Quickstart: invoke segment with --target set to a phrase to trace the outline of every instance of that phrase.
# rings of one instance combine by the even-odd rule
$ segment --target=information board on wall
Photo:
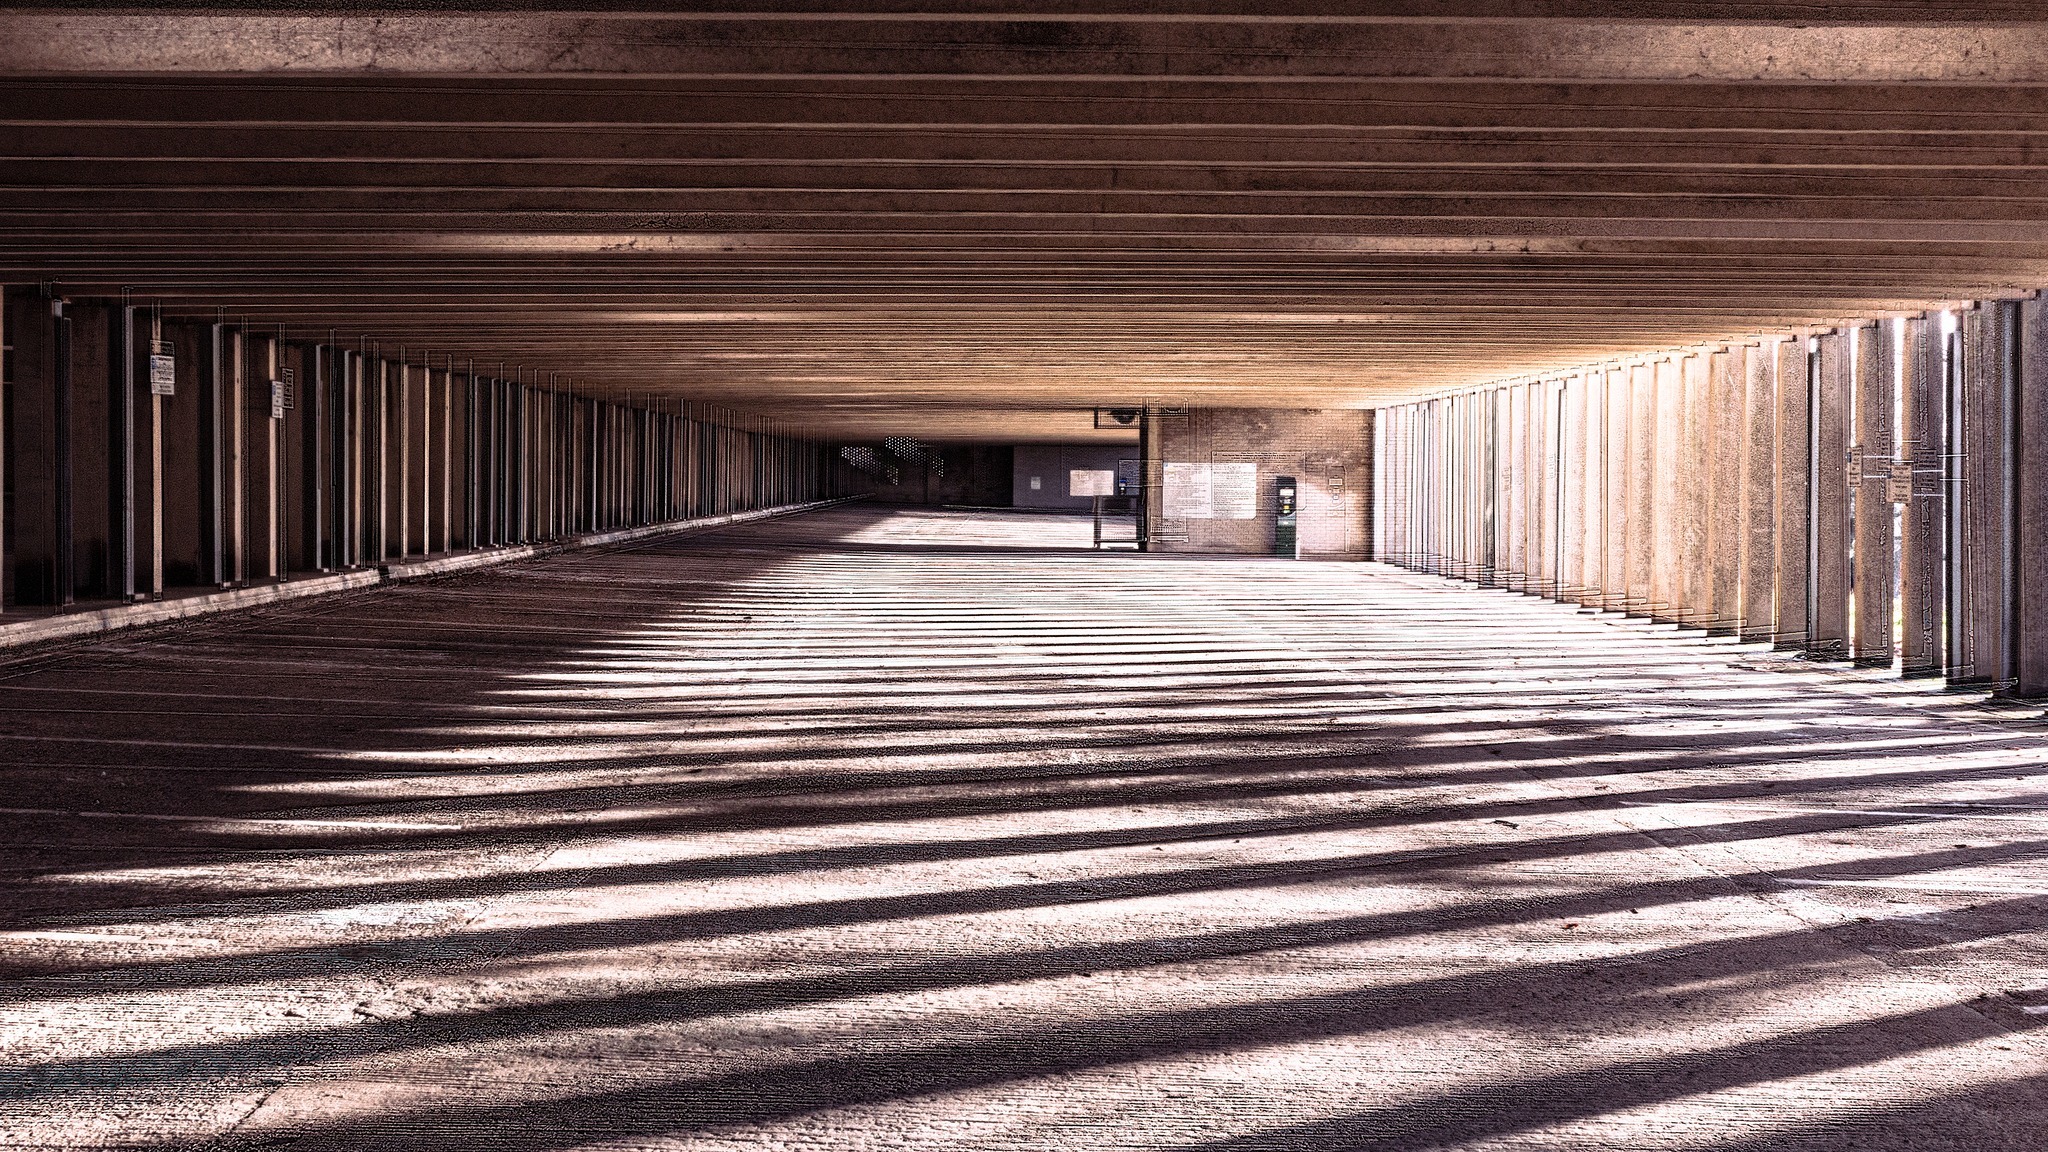
[[[1174,519],[1212,519],[1243,520],[1256,518],[1257,512],[1257,466],[1251,463],[1218,464],[1186,462],[1167,462],[1164,468],[1162,496],[1162,516]]]
[[[1211,464],[1211,504],[1214,519],[1246,520],[1255,518],[1257,513],[1257,488],[1256,465],[1249,463]]]
[[[1107,470],[1089,470],[1075,469],[1070,471],[1069,496],[1109,496],[1115,494],[1115,473]]]
[[[1170,519],[1214,519],[1212,495],[1213,471],[1210,464],[1168,461],[1164,464],[1161,497],[1161,516]]]

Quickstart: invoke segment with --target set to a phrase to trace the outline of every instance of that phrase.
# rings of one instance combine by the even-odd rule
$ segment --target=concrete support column
[[[1683,582],[1683,559],[1679,462],[1684,426],[1684,399],[1682,365],[1674,358],[1659,360],[1651,367],[1652,423],[1647,431],[1652,443],[1649,482],[1651,490],[1649,579],[1647,614],[1656,621],[1667,622],[1677,621]]]
[[[600,481],[598,425],[599,408],[595,399],[584,402],[578,414],[583,424],[579,438],[582,446],[583,460],[579,469],[583,490],[579,506],[581,524],[580,531],[595,531],[601,522],[599,512],[602,486]]]
[[[508,538],[512,543],[523,544],[530,542],[529,519],[531,507],[531,450],[529,390],[526,384],[516,377],[508,386],[508,468],[510,473],[508,519]]]
[[[127,453],[129,466],[122,482],[127,496],[127,581],[122,591],[133,602],[164,594],[164,466],[162,462],[162,419],[165,401],[150,384],[150,358],[164,329],[156,311],[125,304],[123,311],[123,339],[127,344]]]
[[[521,443],[519,421],[519,386],[516,381],[506,380],[497,383],[498,412],[497,433],[500,504],[497,517],[499,543],[510,545],[521,543],[521,533],[519,521],[522,476],[520,466]]]
[[[487,379],[480,383],[483,457],[483,539],[486,545],[494,547],[504,544],[503,510],[505,491],[505,472],[503,464],[504,392],[502,381]]]
[[[86,299],[65,302],[63,320],[66,422],[62,426],[69,456],[68,513],[63,522],[70,538],[66,553],[72,597],[113,598],[120,594],[120,476],[119,399],[124,378],[119,304],[105,300]]]
[[[1519,384],[1492,391],[1488,407],[1498,426],[1499,463],[1500,527],[1505,552],[1501,558],[1500,584],[1518,593],[1533,591],[1533,565],[1530,553],[1529,392],[1527,385]]]
[[[407,372],[418,377],[417,390],[408,387],[408,405],[412,414],[413,432],[409,447],[413,462],[410,482],[413,504],[413,531],[408,549],[424,557],[434,552],[437,466],[435,460],[436,434],[435,430],[434,375],[424,360],[417,373]]]
[[[1707,592],[1702,625],[1718,634],[1733,634],[1741,614],[1742,549],[1745,540],[1743,485],[1745,380],[1748,348],[1737,346],[1713,352],[1707,359],[1704,499],[1706,503],[1706,573]]]
[[[141,456],[137,441],[137,410],[142,404],[137,382],[147,376],[137,370],[141,367],[137,310],[124,301],[112,314],[113,331],[110,336],[109,394],[113,412],[112,443],[109,455],[114,559],[114,592],[124,603],[137,600],[138,565],[136,549],[138,508],[136,470]]]
[[[238,326],[215,325],[220,334],[220,362],[225,371],[219,396],[222,424],[222,484],[227,499],[221,517],[225,570],[224,583],[241,584],[248,582],[250,571],[249,431],[246,332]]]
[[[51,465],[53,469],[51,604],[61,607],[73,604],[76,584],[74,506],[75,455],[72,423],[74,402],[72,369],[73,331],[65,300],[52,300],[50,307],[51,340],[48,363],[52,418]]]
[[[388,462],[391,449],[389,387],[384,361],[374,355],[362,357],[360,388],[361,418],[356,430],[360,456],[359,476],[362,492],[358,513],[361,530],[358,561],[363,566],[378,566],[385,560],[391,519],[387,501],[392,479]]]
[[[246,381],[241,408],[245,423],[245,496],[247,509],[245,539],[246,572],[249,577],[275,582],[283,572],[279,548],[282,538],[281,445],[282,416],[273,417],[272,384],[280,379],[280,346],[272,336],[246,336]]]
[[[228,347],[228,328],[218,323],[206,327],[205,371],[200,418],[202,483],[201,514],[203,581],[223,587],[233,582],[232,558],[226,538],[228,518],[227,479],[230,434],[227,410],[234,371]]]
[[[1709,627],[1712,619],[1708,566],[1709,523],[1711,490],[1706,455],[1709,439],[1708,381],[1710,365],[1708,356],[1695,353],[1678,359],[1679,407],[1673,493],[1677,562],[1674,573],[1676,598],[1672,618],[1687,627]]]
[[[467,548],[478,549],[486,547],[485,504],[486,482],[484,459],[485,445],[483,427],[485,417],[481,382],[471,370],[464,374],[462,389],[463,395],[465,460],[464,543]]]
[[[1604,603],[1604,592],[1609,578],[1605,567],[1607,534],[1612,518],[1619,514],[1608,502],[1608,466],[1606,457],[1608,437],[1607,371],[1593,371],[1580,378],[1586,422],[1581,432],[1582,474],[1582,560],[1580,590],[1577,600],[1582,606],[1597,607]]]
[[[279,491],[280,512],[278,553],[281,579],[288,580],[294,570],[314,569],[315,564],[306,556],[303,543],[312,506],[306,498],[306,480],[316,465],[305,449],[318,442],[310,430],[319,423],[319,415],[308,399],[312,374],[312,348],[279,338],[279,379],[288,385],[291,405],[278,425]]]
[[[1625,559],[1624,606],[1630,615],[1650,615],[1653,603],[1652,576],[1655,550],[1656,456],[1657,393],[1655,369],[1646,364],[1629,367],[1627,469],[1626,485],[1629,514],[1625,524]]]
[[[349,424],[350,482],[350,567],[359,567],[376,561],[377,555],[373,543],[377,518],[372,503],[377,497],[377,376],[374,362],[361,351],[351,354],[351,413]]]
[[[1499,544],[1491,538],[1487,512],[1495,495],[1491,490],[1487,451],[1490,443],[1486,406],[1479,396],[1460,396],[1453,401],[1457,414],[1457,454],[1455,542],[1456,572],[1460,578],[1484,582],[1489,573],[1483,566],[1490,546]],[[742,508],[757,500],[758,440],[750,431],[740,438],[742,469]],[[930,472],[927,462],[925,474],[928,493]]]
[[[1378,474],[1373,497],[1373,519],[1368,546],[1368,559],[1379,563],[1393,563],[1394,518],[1397,513],[1398,497],[1391,490],[1399,474],[1400,462],[1397,457],[1397,429],[1400,407],[1380,409],[1373,425],[1371,445],[1373,465]]]
[[[1952,375],[1949,429],[1952,459],[1957,470],[1951,511],[1948,678],[1955,684],[2001,688],[2010,675],[2011,530],[2015,496],[2011,488],[2014,331],[2017,307],[1991,301],[1965,313],[1962,328],[1962,371]]]
[[[163,422],[165,397],[157,393],[150,382],[148,372],[139,371],[135,384],[139,424],[136,439],[136,461],[133,473],[136,513],[134,544],[137,569],[135,598],[160,598],[164,590],[164,524],[165,520]],[[139,362],[156,352],[165,333],[159,311],[155,309],[136,311],[137,355]]]
[[[302,513],[300,518],[301,566],[321,573],[333,569],[332,534],[327,522],[334,509],[329,489],[333,472],[331,445],[333,376],[332,367],[333,350],[327,345],[316,345],[306,352],[298,402],[301,414],[301,453]]]
[[[1562,585],[1559,558],[1563,436],[1560,423],[1561,381],[1553,380],[1532,384],[1532,444],[1536,452],[1531,475],[1536,481],[1532,543],[1537,594],[1552,598],[1560,598]]]
[[[2048,697],[2048,310],[2039,294],[2018,304],[2016,427],[2012,436],[2016,541],[2014,546],[2013,695],[2028,698]]]
[[[1894,418],[1898,362],[1893,325],[1886,323],[1857,328],[1854,382],[1854,440],[1848,456],[1855,466],[1854,557],[1852,586],[1854,602],[1853,658],[1858,665],[1889,668],[1893,660],[1894,506],[1889,490],[1895,449]]]
[[[8,437],[10,430],[7,398],[14,393],[14,334],[18,327],[18,320],[13,314],[14,290],[0,283],[0,613],[14,602],[13,551],[9,546],[11,525],[5,495],[11,473],[12,461]]]
[[[1521,498],[1524,503],[1523,529],[1526,570],[1524,591],[1531,595],[1545,595],[1547,591],[1546,555],[1547,551],[1546,514],[1550,502],[1546,499],[1549,480],[1547,441],[1546,385],[1539,380],[1521,385],[1525,394]]]
[[[1558,395],[1562,413],[1558,427],[1561,474],[1559,488],[1559,524],[1557,597],[1582,602],[1588,585],[1585,563],[1590,504],[1587,498],[1588,435],[1591,430],[1587,402],[1589,392],[1584,375],[1562,380]]]
[[[338,543],[343,552],[341,567],[354,569],[363,563],[365,472],[366,454],[364,416],[369,409],[366,400],[366,363],[362,352],[342,352],[340,414],[337,424],[338,473],[341,486],[338,504]]]
[[[383,558],[402,559],[412,554],[413,519],[412,498],[416,465],[414,446],[416,427],[412,402],[413,374],[401,351],[401,361],[385,364],[389,442],[387,456],[390,485],[385,503],[388,538]]]
[[[552,476],[549,465],[548,394],[536,384],[528,388],[526,401],[527,413],[526,421],[530,478],[526,533],[531,540],[543,540],[548,537],[549,501],[552,491]]]
[[[1741,590],[1736,625],[1737,635],[1744,641],[1763,642],[1775,639],[1773,611],[1777,554],[1777,396],[1778,364],[1787,340],[1746,348],[1742,384],[1740,475],[1742,552],[1741,561]]]
[[[1820,336],[1814,373],[1813,434],[1814,451],[1810,549],[1812,598],[1810,614],[1808,654],[1816,659],[1839,660],[1849,659],[1849,556],[1851,544],[1849,431],[1854,345],[1850,330],[1839,330]]]
[[[1777,398],[1775,547],[1776,569],[1772,640],[1779,649],[1807,649],[1810,621],[1811,526],[1813,394],[1808,343],[1803,337],[1780,342],[1776,349]]]
[[[1907,326],[1899,435],[1899,461],[1910,477],[1910,496],[1900,513],[1899,584],[1901,632],[1899,641],[1901,674],[1911,677],[1939,675],[1943,669],[1944,553],[1947,512],[1944,414],[1949,340],[1939,314],[1910,319]]]
[[[455,458],[458,441],[455,434],[457,407],[455,400],[456,385],[452,365],[433,377],[436,390],[435,404],[439,412],[438,520],[439,524],[438,550],[444,554],[454,552],[456,539],[455,517],[457,476]]]
[[[1603,535],[1602,584],[1601,609],[1626,610],[1631,568],[1629,558],[1635,498],[1629,485],[1632,472],[1632,420],[1633,369],[1610,369],[1606,374],[1606,439],[1603,454],[1605,505],[1608,513]]]

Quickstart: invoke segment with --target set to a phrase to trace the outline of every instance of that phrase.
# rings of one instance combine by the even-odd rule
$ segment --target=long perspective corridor
[[[1786,1149],[2039,1149],[2044,1100],[2044,779],[2031,712],[1625,617],[1379,564],[1092,552],[1084,517],[854,505],[226,615],[18,659],[0,669],[5,841],[0,1143],[9,1148],[561,1149],[566,1148]]]

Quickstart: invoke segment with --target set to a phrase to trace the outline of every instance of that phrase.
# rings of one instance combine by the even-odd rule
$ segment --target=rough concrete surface
[[[10,1148],[472,1148],[2039,1149],[2044,1139],[2044,778],[2034,714],[1378,565],[1087,553],[1083,518],[856,508],[257,610],[1,666],[0,1144]]]

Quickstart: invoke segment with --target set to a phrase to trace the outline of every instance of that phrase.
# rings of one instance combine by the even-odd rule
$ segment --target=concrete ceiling
[[[1357,407],[1487,379],[2048,285],[2048,25],[2037,2],[1826,4],[1194,0],[1016,4],[759,0],[747,13],[423,5],[380,13],[290,6],[0,9],[0,278],[137,297],[311,337],[374,338],[383,350],[572,377],[580,390],[682,397],[742,407],[824,436],[1066,441],[1095,435],[1091,409],[1148,402]]]

